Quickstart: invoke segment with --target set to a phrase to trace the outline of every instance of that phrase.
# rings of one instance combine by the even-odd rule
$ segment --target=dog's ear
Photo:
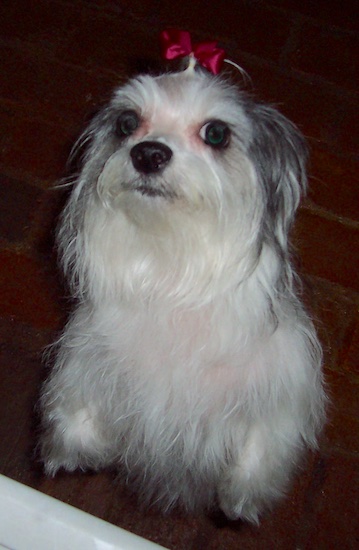
[[[253,126],[253,139],[249,150],[249,154],[257,171],[258,178],[263,188],[263,194],[266,202],[267,212],[264,231],[267,236],[272,235],[285,251],[287,247],[287,237],[297,208],[301,197],[306,191],[306,172],[307,150],[305,140],[299,131],[287,118],[271,107],[257,104],[253,108],[251,115]]]

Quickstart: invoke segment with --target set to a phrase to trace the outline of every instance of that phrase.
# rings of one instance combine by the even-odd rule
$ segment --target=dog
[[[192,514],[219,508],[229,519],[256,522],[286,491],[306,447],[314,449],[325,418],[325,395],[322,371],[322,355],[314,327],[302,304],[288,238],[297,207],[306,188],[307,147],[298,129],[273,107],[258,102],[223,77],[198,69],[164,73],[158,76],[140,75],[116,90],[109,104],[96,116],[81,139],[86,148],[82,166],[61,219],[58,232],[58,246],[64,270],[77,304],[62,336],[54,346],[55,363],[41,393],[42,418],[41,455],[48,476],[62,468],[68,471],[115,467],[138,493],[140,502],[159,506],[165,513],[177,505]]]

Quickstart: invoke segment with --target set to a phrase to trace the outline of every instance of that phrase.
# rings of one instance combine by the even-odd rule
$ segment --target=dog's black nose
[[[133,147],[130,153],[133,165],[137,171],[148,174],[160,171],[162,169],[167,165],[171,158],[173,153],[169,147],[162,143],[154,141],[145,141]]]

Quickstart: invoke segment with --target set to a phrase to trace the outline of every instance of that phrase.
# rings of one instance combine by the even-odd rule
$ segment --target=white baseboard
[[[33,489],[4,476],[0,475],[0,549],[15,550],[157,550],[163,547],[115,526]]]

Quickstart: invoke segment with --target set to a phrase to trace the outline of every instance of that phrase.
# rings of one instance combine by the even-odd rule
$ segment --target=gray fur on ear
[[[275,109],[269,106],[258,104],[253,104],[250,113],[253,126],[253,139],[249,149],[249,155],[257,172],[259,181],[262,187],[267,206],[268,215],[264,220],[265,237],[270,238],[274,236],[283,251],[287,251],[287,237],[302,195],[306,193],[307,181],[306,175],[307,147],[304,138],[295,125]]]

